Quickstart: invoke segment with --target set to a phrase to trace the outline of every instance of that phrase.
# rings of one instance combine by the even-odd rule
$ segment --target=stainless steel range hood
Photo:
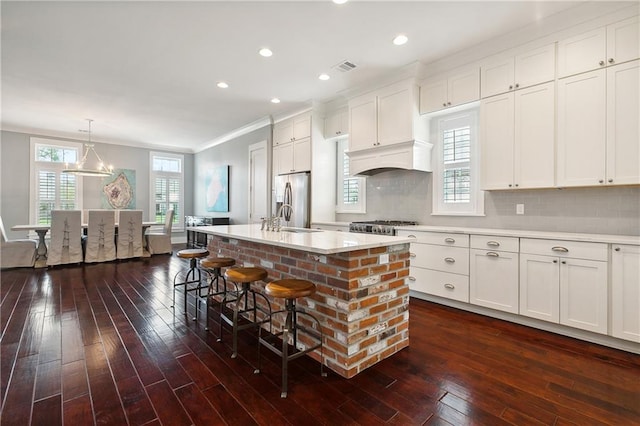
[[[368,149],[355,151],[347,153],[350,163],[350,171],[352,175],[369,176],[385,171],[394,169],[417,170],[427,172],[432,172],[431,155],[433,145],[428,142],[415,140],[386,146],[380,146]]]

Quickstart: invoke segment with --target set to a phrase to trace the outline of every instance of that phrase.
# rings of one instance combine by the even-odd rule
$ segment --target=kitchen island
[[[324,336],[324,364],[344,378],[351,378],[368,367],[392,355],[409,345],[408,323],[409,288],[405,281],[409,273],[409,249],[412,238],[293,228],[285,228],[278,232],[261,230],[259,225],[198,226],[198,232],[209,234],[208,250],[215,255],[235,258],[238,265],[263,267],[269,272],[268,281],[293,277],[312,281],[317,287],[316,293],[298,302],[298,306],[316,315],[322,324]],[[281,300],[274,299],[273,310],[282,309]],[[317,351],[312,353],[314,359],[321,360]],[[274,322],[275,327],[282,325]]]

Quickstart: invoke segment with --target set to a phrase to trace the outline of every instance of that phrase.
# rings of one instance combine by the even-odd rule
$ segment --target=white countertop
[[[619,244],[640,245],[640,236],[613,235],[601,234],[573,233],[568,233],[544,231],[512,230],[496,229],[435,226],[418,225],[416,226],[405,226],[397,227],[398,230],[411,231],[422,231],[482,235],[505,236],[525,238],[552,239],[570,241],[599,242],[604,243]]]
[[[332,231],[306,229],[302,229],[303,232],[288,232],[284,229],[299,230],[301,228],[284,228],[280,232],[260,230],[260,225],[248,224],[250,225],[224,225],[189,227],[185,229],[197,232],[271,245],[322,254],[331,254],[387,246],[412,242],[413,238]]]

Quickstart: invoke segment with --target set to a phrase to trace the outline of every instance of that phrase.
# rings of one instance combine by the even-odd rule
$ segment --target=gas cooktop
[[[349,226],[349,232],[366,233],[370,233],[388,235],[396,235],[396,227],[417,225],[417,222],[413,221],[387,220],[372,220],[368,221],[361,221],[351,222]]]

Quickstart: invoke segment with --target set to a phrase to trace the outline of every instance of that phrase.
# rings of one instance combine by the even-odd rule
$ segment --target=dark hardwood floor
[[[82,425],[86,424],[211,425],[353,425],[402,424],[625,425],[640,424],[640,356],[595,345],[413,299],[410,308],[410,347],[349,380],[333,374],[321,379],[317,362],[305,357],[291,363],[289,398],[280,399],[280,363],[267,351],[262,375],[254,375],[255,339],[250,333],[241,333],[240,357],[231,360],[229,347],[204,330],[204,318],[198,324],[185,319],[180,305],[175,316],[171,307],[171,277],[185,264],[174,256],[163,255],[144,260],[35,270],[21,269],[2,271],[0,316],[1,336],[1,425]]]

